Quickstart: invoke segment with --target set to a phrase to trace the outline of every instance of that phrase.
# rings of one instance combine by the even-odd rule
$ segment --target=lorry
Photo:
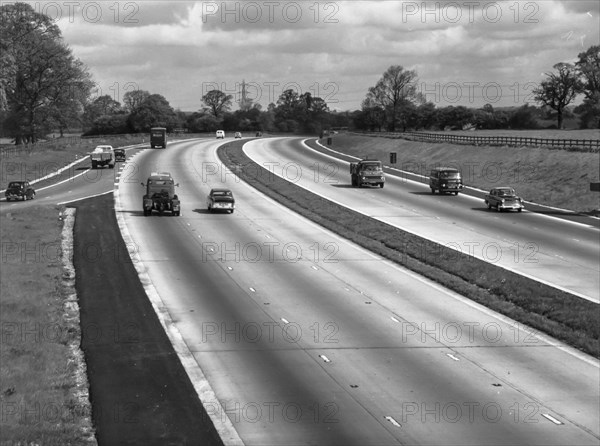
[[[167,144],[167,129],[163,127],[154,127],[150,129],[150,142],[151,148],[159,147],[166,148]]]
[[[108,166],[111,169],[115,167],[115,156],[113,147],[109,145],[99,145],[90,153],[90,157],[92,168],[93,169],[100,167]]]
[[[170,172],[152,172],[148,178],[146,183],[141,183],[146,189],[146,193],[143,197],[143,210],[144,216],[150,216],[155,211],[162,215],[167,212],[174,216],[180,216],[181,210],[180,201],[175,193],[175,187],[180,185],[175,184]]]
[[[353,187],[360,187],[364,185],[384,187],[385,181],[385,176],[383,170],[382,162],[374,159],[364,159],[354,163],[350,163],[351,183]]]

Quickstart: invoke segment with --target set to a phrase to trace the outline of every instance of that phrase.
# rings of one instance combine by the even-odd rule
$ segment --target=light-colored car
[[[236,139],[241,138],[242,138],[242,136],[241,132],[236,132],[234,136]]]
[[[514,210],[521,212],[525,207],[522,199],[516,194],[515,190],[511,187],[503,186],[505,187],[496,187],[491,189],[489,194],[485,195],[484,201],[488,208],[489,209],[495,208],[498,212],[506,210]]]
[[[225,137],[225,132],[222,130],[217,130],[216,133],[216,138],[219,139],[224,139]]]
[[[229,213],[233,213],[235,208],[235,200],[233,194],[230,189],[220,188],[213,188],[210,192],[207,198],[207,208],[209,212],[212,212],[218,210],[228,211]]]

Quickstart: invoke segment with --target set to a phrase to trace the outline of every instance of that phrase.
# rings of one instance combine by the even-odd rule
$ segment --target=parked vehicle
[[[485,195],[484,201],[488,208],[489,209],[495,208],[498,212],[506,210],[514,210],[521,212],[525,207],[522,198],[520,198],[512,187],[495,187],[490,190],[489,194]]]
[[[167,148],[167,129],[163,127],[154,127],[150,129],[150,142],[151,148],[159,147],[163,148]]]
[[[364,185],[384,187],[385,179],[385,175],[383,171],[383,167],[381,161],[377,160],[364,159],[356,163],[350,163],[351,183],[353,187],[360,187]]]
[[[109,145],[99,145],[90,153],[90,157],[92,169],[107,166],[112,169],[115,165],[115,156],[113,147]]]
[[[454,193],[456,196],[463,188],[462,177],[460,171],[457,169],[449,167],[436,167],[430,171],[429,183],[432,194],[435,194],[436,190],[440,193]]]
[[[228,213],[233,213],[235,208],[235,200],[233,194],[230,189],[220,188],[213,188],[210,192],[207,198],[207,208],[210,213],[216,210],[222,210],[230,212]]]
[[[24,201],[29,200],[35,198],[36,193],[34,189],[28,181],[13,181],[9,183],[7,188],[5,192],[5,196],[7,201],[16,200],[20,200]]]
[[[178,186],[174,181],[169,172],[153,172],[148,178],[146,183],[141,183],[146,189],[146,193],[143,197],[143,211],[145,216],[150,216],[154,210],[161,215],[167,212],[174,216],[179,216],[181,211],[180,201],[175,193],[175,187]]]

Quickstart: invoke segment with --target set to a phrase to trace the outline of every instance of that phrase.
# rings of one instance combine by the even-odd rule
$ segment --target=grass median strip
[[[595,357],[600,357],[600,313],[598,305],[570,294],[407,232],[344,207],[308,191],[272,173],[258,165],[243,153],[241,142],[232,142],[221,146],[218,150],[219,156],[224,164],[241,178],[263,193],[326,228],[366,248],[456,292],[472,300],[566,343]]]

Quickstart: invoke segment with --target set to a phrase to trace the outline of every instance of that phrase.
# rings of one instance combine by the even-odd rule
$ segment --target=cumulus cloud
[[[230,94],[238,92],[243,79],[261,91],[259,101],[264,105],[276,101],[283,88],[290,85],[337,102],[336,108],[357,109],[368,90],[391,64],[417,70],[420,80],[428,85],[438,83],[492,83],[507,87],[518,83],[539,82],[541,73],[551,70],[554,63],[575,60],[578,53],[599,42],[598,15],[600,2],[547,0],[543,1],[371,1],[244,1],[35,2],[38,10],[54,14],[66,41],[89,68],[104,92],[118,83],[120,100],[125,86],[137,85],[142,89],[165,96],[173,106],[188,110],[198,110],[205,85],[219,85]]]

